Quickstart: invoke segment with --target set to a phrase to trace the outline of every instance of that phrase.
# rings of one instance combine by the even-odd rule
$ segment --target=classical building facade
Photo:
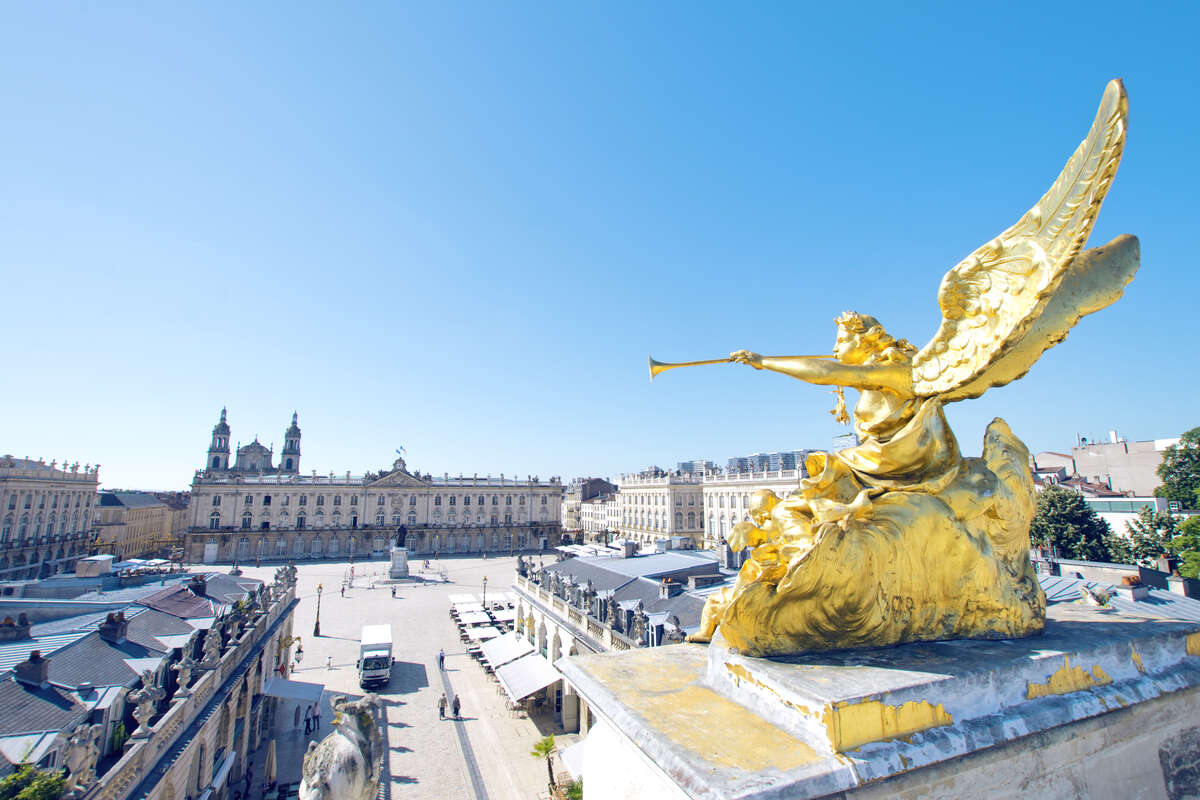
[[[95,519],[95,541],[98,549],[122,559],[169,554],[173,544],[172,531],[173,509],[166,503],[151,493],[122,491],[101,491],[99,496]]]
[[[276,467],[271,451],[256,442],[238,449],[234,464],[229,465],[229,427],[224,409],[212,435],[205,468],[196,472],[192,486],[185,551],[187,561],[205,563],[296,559],[384,557],[394,539],[401,537],[413,556],[458,553],[539,551],[560,544],[562,482],[556,478],[543,481],[536,477],[433,476],[410,472],[400,458],[386,474],[299,475],[300,431],[295,414],[285,436],[285,445]]]
[[[646,545],[667,537],[683,537],[689,539],[692,546],[699,546],[703,539],[704,511],[702,503],[702,475],[678,471],[668,472],[654,466],[639,473],[622,475],[618,482],[617,504],[620,521],[619,533],[623,537]]]
[[[604,541],[606,535],[619,530],[619,516],[617,498],[616,494],[604,494],[584,501],[580,505],[580,522],[584,539],[592,541]]]
[[[92,529],[99,466],[73,464],[37,461],[5,455],[0,460],[0,580],[35,579],[59,572],[70,571],[76,558],[87,554]]]

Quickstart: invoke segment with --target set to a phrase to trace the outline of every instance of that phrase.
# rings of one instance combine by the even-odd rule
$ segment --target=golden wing
[[[948,395],[964,385],[985,386],[969,396],[976,396],[989,386],[1015,379],[1010,370],[999,383],[983,380],[985,371],[1019,343],[1054,295],[1071,263],[1086,242],[1120,160],[1127,130],[1128,100],[1120,79],[1108,83],[1092,128],[1045,195],[1017,223],[951,269],[943,279],[937,295],[943,318],[935,337],[913,358],[913,388],[917,396]],[[1040,349],[1019,374],[1024,374],[1045,348]],[[1065,339],[1065,331],[1046,347]]]

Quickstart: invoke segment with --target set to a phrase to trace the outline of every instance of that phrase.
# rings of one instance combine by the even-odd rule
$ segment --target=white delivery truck
[[[364,688],[378,684],[386,685],[390,682],[391,668],[393,663],[392,648],[392,633],[390,624],[363,625],[360,642],[360,653],[357,665],[359,673],[360,686]]]

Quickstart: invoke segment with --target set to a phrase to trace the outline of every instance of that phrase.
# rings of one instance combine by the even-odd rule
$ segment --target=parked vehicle
[[[390,624],[363,625],[360,641],[360,654],[357,664],[360,686],[364,688],[374,685],[386,685],[390,682],[391,670],[394,660],[392,653],[392,633]]]

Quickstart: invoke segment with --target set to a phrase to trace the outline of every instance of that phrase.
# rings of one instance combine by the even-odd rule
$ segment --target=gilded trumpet
[[[684,362],[660,362],[648,356],[650,375],[651,381],[660,373],[674,368],[716,364],[733,362],[732,357]],[[789,356],[796,358],[832,358],[836,356],[826,354],[819,355]]]

